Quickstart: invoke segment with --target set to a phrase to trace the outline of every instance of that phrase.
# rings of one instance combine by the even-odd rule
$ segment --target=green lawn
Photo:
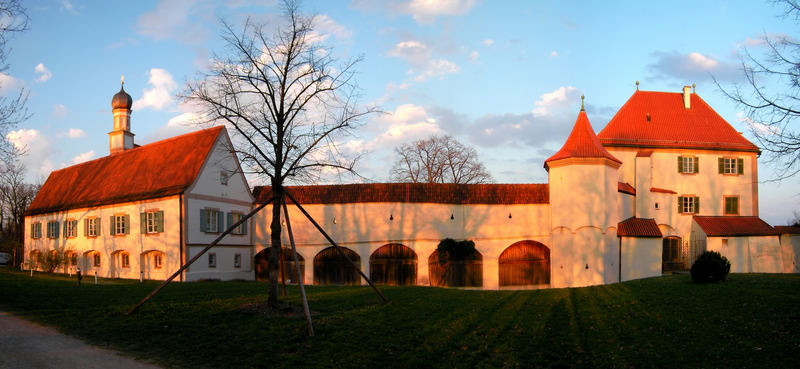
[[[730,275],[727,282],[714,285],[695,285],[687,275],[668,276],[597,287],[524,291],[473,291],[419,287],[382,287],[391,302],[384,305],[369,287],[307,287],[317,337],[307,338],[302,314],[292,316],[260,314],[241,309],[242,305],[266,301],[266,284],[251,282],[172,283],[131,317],[123,313],[153,289],[157,283],[119,280],[102,280],[98,286],[88,277],[80,288],[68,277],[0,271],[0,308],[94,343],[146,358],[166,367],[409,367],[413,368],[446,367],[717,367],[740,368],[746,367],[795,368],[800,360],[800,275]],[[292,286],[288,291],[287,303],[299,305],[299,290]]]

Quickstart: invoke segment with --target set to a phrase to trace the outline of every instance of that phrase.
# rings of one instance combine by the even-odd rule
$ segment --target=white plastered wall
[[[621,237],[622,256],[621,265],[621,271],[622,281],[652,277],[658,276],[662,275],[662,238],[653,237]]]
[[[800,234],[782,234],[780,237],[781,255],[783,263],[783,273],[800,273]]]
[[[707,250],[716,251],[727,258],[731,264],[731,273],[779,273],[783,271],[783,264],[779,236],[744,236],[742,237],[707,237],[706,244]]]

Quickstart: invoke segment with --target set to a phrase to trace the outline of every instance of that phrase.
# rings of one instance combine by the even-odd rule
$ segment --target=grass
[[[695,285],[687,275],[666,276],[617,284],[584,288],[519,291],[472,291],[419,287],[382,287],[382,291],[392,301],[384,305],[369,287],[307,287],[317,336],[307,338],[302,313],[294,316],[259,314],[240,307],[266,301],[267,284],[252,282],[210,282],[171,284],[132,316],[123,314],[158,283],[106,279],[94,286],[92,278],[85,278],[82,287],[66,276],[0,272],[0,308],[98,345],[108,347],[169,367],[354,367],[361,368],[400,367],[665,367],[795,367],[800,358],[800,275],[733,274],[725,284]],[[288,289],[287,304],[300,305],[296,286]]]

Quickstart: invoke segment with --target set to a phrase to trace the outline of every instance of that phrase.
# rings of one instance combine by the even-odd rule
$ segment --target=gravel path
[[[121,356],[113,351],[92,346],[72,337],[61,334],[51,328],[41,326],[14,316],[6,312],[0,311],[0,369],[13,368],[78,368],[82,369],[103,368],[145,369],[158,367],[127,357]]]

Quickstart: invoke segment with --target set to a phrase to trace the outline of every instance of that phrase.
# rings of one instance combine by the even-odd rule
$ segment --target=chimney
[[[689,86],[684,86],[683,89],[683,96],[684,108],[686,109],[690,109],[690,104],[691,94],[690,96],[691,87]]]

